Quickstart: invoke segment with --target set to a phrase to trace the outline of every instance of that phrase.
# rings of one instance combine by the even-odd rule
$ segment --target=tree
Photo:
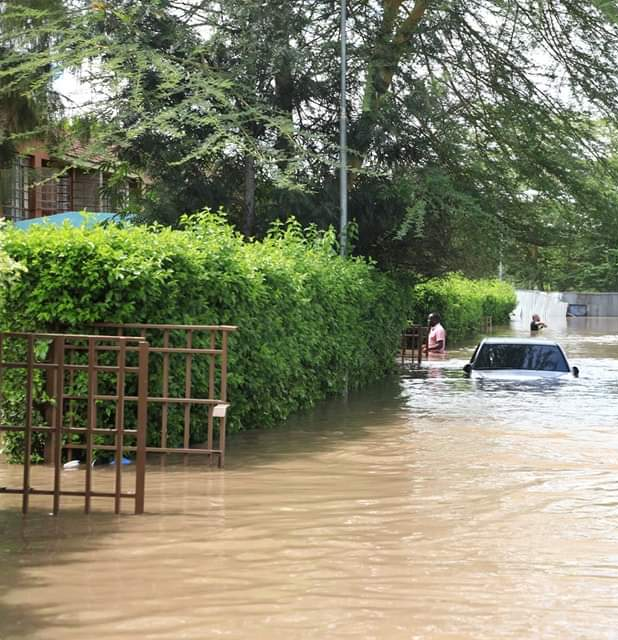
[[[265,138],[274,137],[280,147],[287,137],[292,148],[291,128],[285,118],[266,108],[240,84],[232,82],[215,63],[217,51],[200,37],[195,25],[186,24],[170,1],[143,1],[68,2],[69,19],[47,10],[23,6],[8,6],[1,16],[5,43],[15,39],[17,21],[32,23],[36,37],[51,39],[53,46],[37,55],[22,56],[16,48],[6,59],[5,67],[0,69],[1,91],[9,98],[9,88],[20,79],[43,78],[49,83],[60,71],[79,72],[83,81],[97,88],[98,94],[92,103],[84,105],[77,122],[55,141],[55,153],[63,155],[78,133],[82,138],[85,159],[105,158],[109,169],[115,158],[117,170],[126,171],[127,166],[147,172],[152,187],[144,204],[147,212],[152,208],[160,218],[171,205],[175,210],[171,223],[184,212],[203,207],[206,199],[218,190],[212,187],[222,164],[227,166],[249,155],[257,159],[281,180],[286,178],[280,164],[281,155],[275,144],[268,148],[250,134],[256,127],[261,129]]]
[[[26,4],[23,0],[14,0],[9,13],[7,2],[0,2],[0,22],[4,27],[0,32],[3,36],[0,46],[0,78],[2,82],[0,86],[0,203],[4,202],[13,171],[13,162],[18,150],[17,145],[26,143],[29,139],[38,135],[44,135],[48,124],[61,110],[61,105],[57,95],[52,86],[49,67],[45,75],[45,81],[41,82],[38,74],[12,73],[12,66],[26,63],[32,57],[46,51],[50,44],[49,35],[38,35],[41,24],[40,17],[49,14],[63,14],[63,3],[59,0],[34,0]],[[37,11],[29,15],[23,10],[26,5]]]
[[[349,135],[352,162],[351,211],[360,231],[356,250],[371,254],[385,265],[401,265],[430,274],[461,267],[473,274],[494,270],[501,256],[515,264],[532,247],[567,243],[588,214],[607,204],[602,186],[617,176],[605,130],[595,125],[602,118],[610,130],[615,124],[618,81],[618,25],[612,12],[599,0],[590,3],[550,0],[533,4],[509,0],[446,1],[418,0],[350,0]],[[49,63],[77,70],[100,89],[101,98],[90,107],[99,150],[113,148],[120,162],[149,174],[152,181],[146,212],[172,224],[180,212],[224,204],[247,234],[263,231],[271,219],[294,213],[303,221],[327,225],[337,219],[337,193],[338,13],[331,0],[296,0],[292,2],[161,0],[73,0],[70,29],[51,19],[36,31],[54,34],[55,46],[48,58],[32,58],[20,68],[25,72]],[[599,177],[592,183],[585,177],[592,172]]]

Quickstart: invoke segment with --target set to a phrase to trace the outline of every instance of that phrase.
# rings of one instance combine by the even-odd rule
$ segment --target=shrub
[[[23,265],[17,262],[9,255],[5,249],[6,239],[6,223],[0,218],[0,307],[4,301],[2,297],[8,285],[16,280],[25,269]]]
[[[458,274],[449,274],[448,276],[429,280],[414,287],[412,316],[417,323],[424,323],[429,313],[434,311],[440,314],[447,328],[450,339],[458,339],[478,331],[484,316],[491,316],[495,324],[506,324],[509,320],[509,314],[516,305],[516,295],[512,285],[499,280],[469,280]]]
[[[3,237],[7,263],[22,270],[20,276],[4,282],[5,301],[0,310],[0,323],[12,330],[86,332],[96,322],[127,322],[185,324],[237,324],[240,330],[230,338],[229,370],[230,430],[272,427],[297,410],[308,408],[321,398],[349,387],[356,388],[380,377],[393,368],[403,326],[408,318],[423,323],[430,311],[440,311],[453,338],[477,329],[483,315],[492,315],[495,322],[506,321],[515,301],[512,287],[497,281],[470,281],[457,274],[412,286],[407,280],[388,277],[363,258],[341,258],[336,252],[335,232],[301,228],[295,220],[274,226],[264,242],[245,242],[219,215],[206,212],[184,219],[182,230],[151,226],[74,228],[38,225],[25,232],[10,228]],[[4,417],[18,417],[23,401],[23,383],[14,383],[5,395]],[[182,413],[170,411],[169,435],[172,446],[182,443]],[[14,460],[19,459],[19,437],[7,435],[7,451]],[[149,444],[158,443],[157,407],[153,407]],[[159,385],[161,360],[151,358],[151,385]],[[184,380],[170,380],[170,396],[183,394]],[[194,378],[208,380],[207,364],[200,370],[196,360]],[[35,395],[44,404],[45,394],[40,388]],[[83,388],[86,380],[74,380]],[[17,379],[7,376],[5,384]]]
[[[184,229],[137,226],[122,228],[118,226],[86,228],[36,226],[26,233],[13,229],[7,232],[5,247],[12,258],[26,268],[21,278],[8,284],[1,320],[5,328],[38,331],[85,331],[96,322],[133,322],[195,324],[236,324],[241,329],[230,338],[229,374],[230,430],[274,426],[295,410],[307,408],[328,394],[342,391],[346,383],[354,389],[382,376],[394,366],[400,332],[406,321],[410,300],[409,289],[397,284],[364,259],[337,256],[334,232],[319,233],[314,229],[302,230],[296,221],[274,227],[265,241],[247,243],[218,215],[206,212],[184,220]],[[170,436],[180,438],[180,419],[175,430],[170,424]],[[156,442],[155,431],[149,432],[149,442]],[[159,375],[153,358],[153,378]]]

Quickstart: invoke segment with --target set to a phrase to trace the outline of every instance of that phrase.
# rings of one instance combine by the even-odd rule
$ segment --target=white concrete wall
[[[618,317],[618,292],[598,293],[566,292],[545,292],[533,290],[517,290],[517,305],[512,315],[513,320],[529,321],[533,313],[538,313],[543,320],[554,318],[565,318],[568,304],[587,305],[587,317]]]
[[[561,294],[564,301],[571,304],[587,305],[587,316],[598,317],[618,317],[618,292],[596,293],[565,292]]]
[[[548,320],[558,318],[565,318],[568,302],[561,300],[561,292],[544,292],[533,290],[517,290],[517,305],[514,311],[511,315],[513,319],[525,322],[529,322],[534,313],[539,314],[542,320]]]

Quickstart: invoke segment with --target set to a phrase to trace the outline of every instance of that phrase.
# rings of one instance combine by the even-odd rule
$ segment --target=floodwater
[[[462,377],[461,368],[471,352],[472,344],[415,370],[406,365],[400,375],[344,400],[332,400],[278,430],[232,437],[223,473],[195,461],[150,465],[147,474],[147,514],[112,516],[110,502],[96,502],[97,513],[84,517],[79,502],[66,502],[59,518],[49,517],[50,498],[33,497],[34,512],[22,518],[17,496],[0,496],[0,638],[5,639],[280,639],[525,639],[618,638],[618,319],[575,319],[544,333],[560,340],[582,377],[558,383],[477,383]],[[17,485],[21,469],[0,464],[0,485]],[[67,485],[83,483],[80,470],[63,472]],[[111,474],[107,468],[94,473],[103,485]],[[41,484],[48,470],[38,468],[34,484]],[[528,335],[524,326],[501,333]]]

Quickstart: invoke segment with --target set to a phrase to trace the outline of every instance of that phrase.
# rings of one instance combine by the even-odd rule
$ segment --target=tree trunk
[[[255,160],[251,155],[247,154],[245,158],[244,198],[244,213],[243,234],[248,238],[254,234],[255,222],[255,194],[256,190],[255,169]]]
[[[353,152],[350,161],[350,168],[360,169],[370,148],[376,124],[382,104],[382,100],[390,89],[392,81],[403,56],[410,50],[412,36],[425,15],[429,5],[429,0],[417,0],[411,10],[408,10],[402,21],[397,19],[404,0],[383,0],[383,16],[377,39],[373,46],[373,58],[368,67],[361,114],[352,127],[350,133],[350,147]]]

